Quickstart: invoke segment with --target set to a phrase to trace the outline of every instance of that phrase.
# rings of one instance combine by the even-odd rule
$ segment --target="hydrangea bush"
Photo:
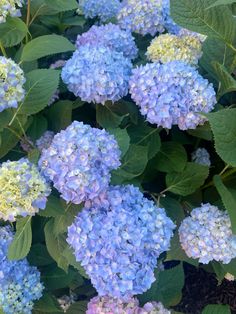
[[[196,314],[216,313],[226,314],[235,309],[232,293],[236,276],[236,131],[235,86],[236,26],[234,1],[194,0],[26,0],[2,0],[0,7],[0,314],[86,313],[91,314]],[[212,292],[199,302],[195,290],[203,291],[209,284]],[[190,278],[193,273],[204,274],[204,282]],[[220,286],[227,292],[227,297],[219,295]]]

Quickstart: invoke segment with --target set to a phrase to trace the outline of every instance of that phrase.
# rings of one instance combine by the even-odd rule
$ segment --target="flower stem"
[[[7,54],[5,49],[4,46],[3,47],[1,40],[0,42],[0,48],[3,55],[3,56],[7,57]]]

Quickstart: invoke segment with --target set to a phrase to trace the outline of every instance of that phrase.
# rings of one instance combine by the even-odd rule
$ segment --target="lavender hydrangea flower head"
[[[140,312],[139,314],[171,314],[171,312],[165,308],[164,307],[162,303],[158,302],[148,302],[150,303],[146,303],[143,308]]]
[[[130,31],[123,30],[117,25],[110,23],[109,24],[98,26],[94,25],[86,32],[81,35],[78,35],[76,43],[76,47],[79,48],[84,45],[89,44],[95,47],[101,45],[109,48],[118,52],[122,52],[124,56],[132,60],[136,58],[138,53],[138,50],[133,37]]]
[[[1,79],[0,84],[0,112],[8,108],[17,108],[19,102],[20,102],[24,99],[25,93],[23,87],[25,80],[23,72],[21,68],[12,60],[6,57],[0,56],[0,75]]]
[[[110,1],[104,0],[98,0],[100,1],[94,0],[79,0],[79,4],[86,18],[93,18],[98,17],[103,22],[104,22],[116,16],[120,10],[121,4],[119,0],[108,0]]]
[[[55,135],[49,148],[43,150],[39,161],[39,165],[46,177],[53,181],[54,186],[61,194],[62,198],[68,202],[72,202],[78,204],[89,199],[95,198],[108,186],[110,179],[110,171],[119,167],[120,163],[119,159],[121,154],[117,143],[113,136],[109,134],[104,130],[96,129],[75,120],[68,128]]]
[[[134,298],[129,298],[125,301],[123,301],[119,299],[111,298],[107,296],[103,297],[94,297],[94,298],[90,300],[86,314],[99,314],[103,313],[122,314],[139,314],[140,311],[139,304],[138,300]]]
[[[195,259],[199,259],[200,263],[207,264],[213,260],[228,264],[232,259],[236,257],[236,251],[235,240],[232,233],[231,224],[229,216],[226,212],[221,211],[215,206],[209,204],[203,204],[201,207],[193,209],[190,216],[184,219],[179,229],[180,244],[188,256]]]
[[[192,161],[199,164],[209,166],[211,165],[210,156],[208,152],[205,148],[199,148],[194,152],[192,154]]]
[[[18,261],[9,261],[7,257],[8,248],[13,239],[13,233],[10,227],[6,226],[7,227],[0,227],[0,261],[1,265],[0,278],[0,308],[7,314],[32,314],[33,302],[38,299],[42,296],[43,286],[40,281],[40,274],[36,267],[33,267],[29,265],[26,259]]]
[[[51,190],[44,177],[41,176],[37,168],[34,164],[30,163],[28,159],[23,158],[17,161],[8,161],[1,164],[0,171],[0,218],[6,221],[15,221],[16,216],[22,216],[33,215],[39,211],[39,209],[44,209],[46,205],[47,197],[50,194]]]
[[[109,296],[117,298],[123,298],[142,293],[149,289],[152,283],[155,281],[154,270],[157,264],[157,259],[161,253],[169,249],[171,239],[175,226],[171,220],[167,217],[164,209],[156,207],[153,202],[145,198],[138,188],[131,185],[125,186],[115,186],[111,187],[105,192],[91,202],[86,202],[85,207],[76,218],[74,222],[68,229],[68,236],[67,241],[73,248],[76,259],[84,267],[99,295],[102,296]]]
[[[14,17],[21,16],[21,11],[20,13],[19,7],[22,7],[24,0],[1,0],[0,5],[0,24],[6,22],[6,18],[9,16]]]
[[[95,47],[89,44],[80,47],[73,55],[71,59],[67,62],[62,71],[62,79],[70,91],[74,93],[75,96],[79,97],[84,101],[104,104],[107,100],[113,102],[117,101],[128,94],[128,84],[131,73],[132,65],[130,60],[124,57],[123,53],[114,51],[107,47],[100,46]]]
[[[153,36],[158,32],[163,33],[165,29],[164,24],[163,8],[162,4],[162,0],[124,0],[122,7],[120,11],[117,16],[119,25],[123,28],[143,35],[151,34]]]
[[[147,55],[148,59],[154,62],[158,61],[164,63],[176,60],[180,60],[187,63],[191,65],[197,65],[198,61],[202,55],[202,45],[199,39],[193,36],[183,36],[179,37],[175,35],[167,34],[163,34],[153,39],[150,45],[147,50]]]
[[[164,64],[156,63],[147,64],[134,69],[130,81],[130,92],[132,98],[140,108],[141,114],[147,117],[147,121],[169,129],[174,125],[178,125],[181,130],[194,129],[200,124],[204,123],[206,119],[198,113],[208,113],[213,109],[216,103],[216,95],[213,86],[197,72],[195,68],[181,61],[173,61]]]
[[[56,134],[52,131],[45,131],[43,135],[37,140],[36,141],[36,145],[39,151],[42,152],[44,148],[45,149],[48,149],[50,146],[55,135]]]

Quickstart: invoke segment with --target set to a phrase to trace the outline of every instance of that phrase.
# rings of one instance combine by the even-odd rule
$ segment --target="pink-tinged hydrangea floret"
[[[25,96],[25,91],[23,87],[25,81],[24,74],[21,68],[12,60],[6,57],[0,56],[0,108],[0,112],[8,108],[17,108],[19,102],[23,100]]]
[[[108,0],[110,1],[104,0],[79,0],[79,4],[82,10],[82,11],[86,18],[95,18],[97,17],[103,22],[107,21],[112,18],[116,16],[120,10],[121,4],[119,0]]]
[[[69,91],[73,92],[75,96],[79,97],[84,101],[104,104],[106,101],[110,101],[114,102],[119,100],[128,94],[128,84],[132,68],[131,60],[124,57],[123,53],[112,50],[108,47],[88,45],[81,46],[66,63],[62,70],[62,79],[67,86]]]
[[[82,202],[97,197],[108,186],[110,179],[110,174],[111,170],[116,169],[120,166],[120,157],[121,153],[115,138],[104,130],[96,129],[75,120],[68,128],[55,135],[49,148],[43,150],[39,161],[39,165],[44,175],[53,182],[54,186],[61,194],[62,198],[68,202],[72,202],[78,204]]]
[[[41,298],[43,289],[43,286],[40,281],[40,274],[36,267],[31,267],[26,259],[15,261],[10,261],[7,256],[8,252],[9,245],[11,244],[14,235],[10,227],[6,226],[7,227],[0,227],[0,262],[1,266],[0,275],[0,307],[5,314],[32,314],[33,302]]]
[[[76,43],[76,47],[79,48],[84,45],[89,44],[95,47],[101,45],[107,47],[118,52],[122,52],[124,56],[130,59],[136,59],[138,52],[138,50],[133,37],[130,31],[126,30],[122,30],[119,26],[111,23],[99,26],[94,25],[86,32],[81,35],[78,35]]]
[[[0,3],[0,24],[6,22],[6,19],[8,16],[15,17],[21,16],[21,13],[19,8],[21,8],[24,2],[24,0],[1,0]]]
[[[84,267],[99,295],[121,298],[143,293],[150,288],[151,284],[155,281],[154,270],[157,264],[157,259],[159,255],[169,249],[171,239],[175,225],[166,215],[165,210],[156,206],[153,201],[146,199],[137,187],[130,185],[125,186],[111,186],[102,194],[91,202],[86,202],[85,207],[76,218],[74,222],[68,229],[68,236],[67,241],[73,248],[76,259]]]
[[[55,135],[56,134],[52,131],[47,131],[49,130],[45,131],[41,137],[37,140],[36,141],[36,146],[41,153],[44,149],[48,149],[50,146]]]
[[[25,158],[23,158],[17,161],[9,161],[1,163],[0,172],[0,218],[6,221],[15,221],[17,216],[33,216],[41,209],[45,209],[48,195],[50,194],[51,190],[49,185],[44,177],[40,173],[37,167]]]
[[[161,64],[156,62],[139,67],[133,70],[133,74],[130,80],[130,93],[132,98],[140,108],[141,114],[146,117],[147,121],[158,126],[169,129],[174,125],[178,125],[181,130],[194,129],[199,125],[204,123],[207,119],[200,114],[210,112],[214,107],[216,103],[216,95],[212,84],[202,77],[195,68],[181,61],[174,61]]]
[[[153,37],[157,32],[162,33],[165,31],[164,22],[165,22],[163,13],[162,0],[124,0],[122,3],[122,7],[117,17],[119,25],[123,28],[139,34],[144,35],[151,34]]]
[[[211,261],[218,261],[224,264],[228,264],[232,259],[236,257],[236,252],[235,239],[232,233],[231,224],[228,213],[221,211],[217,207],[208,203],[192,210],[191,215],[183,220],[179,229],[179,234],[181,246],[189,257],[199,260],[202,264],[207,264]]]
[[[205,148],[198,148],[197,150],[192,153],[192,161],[199,164],[209,166],[211,165],[210,156],[208,152]]]

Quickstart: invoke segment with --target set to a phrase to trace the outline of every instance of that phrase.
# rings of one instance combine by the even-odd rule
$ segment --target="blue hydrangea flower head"
[[[140,108],[141,114],[146,116],[147,121],[158,126],[169,129],[174,125],[178,125],[181,130],[194,129],[200,124],[204,124],[205,118],[199,113],[208,113],[213,109],[216,103],[216,95],[213,86],[208,81],[201,76],[195,68],[181,61],[173,61],[162,64],[156,62],[139,67],[133,70],[133,74],[130,80],[130,93],[132,98]]]
[[[199,164],[209,166],[211,165],[210,156],[208,152],[205,148],[198,148],[197,150],[192,153],[192,161]]]
[[[153,201],[146,199],[137,187],[130,185],[125,186],[112,186],[97,198],[91,201],[85,203],[85,207],[76,218],[74,222],[68,229],[68,236],[67,241],[73,248],[76,259],[84,267],[99,295],[102,296],[109,296],[117,298],[123,298],[142,293],[149,289],[152,283],[155,281],[154,270],[157,264],[157,259],[161,253],[169,249],[171,239],[175,226],[171,220],[167,217],[164,209],[156,206]]]
[[[45,149],[48,149],[50,146],[55,135],[56,134],[52,131],[45,131],[43,135],[37,140],[36,141],[36,145],[39,151],[42,152],[44,148]]]
[[[178,33],[180,30],[180,26],[175,23],[172,18],[170,14],[170,0],[162,0],[163,13],[164,21],[164,25],[166,30],[171,34],[178,34]]]
[[[19,8],[23,6],[24,0],[1,0],[0,5],[0,24],[6,22],[6,19],[8,16],[15,17],[21,16],[21,13]]]
[[[131,33],[131,32],[126,30],[122,30],[119,26],[111,23],[99,26],[94,25],[86,32],[81,35],[78,35],[76,43],[76,47],[80,49],[80,46],[88,44],[92,45],[96,47],[100,45],[107,47],[118,52],[122,52],[124,56],[130,59],[134,59],[137,57],[138,51],[134,38]]]
[[[213,260],[221,262],[224,264],[228,264],[232,259],[236,257],[236,247],[234,244],[235,239],[232,233],[231,224],[228,213],[221,211],[217,207],[208,203],[192,210],[191,215],[183,220],[179,229],[180,244],[188,256],[195,259],[199,259],[199,262],[206,264]]]
[[[24,74],[21,68],[12,60],[6,57],[0,56],[0,75],[1,79],[0,84],[0,112],[8,108],[17,108],[19,102],[20,102],[24,99],[25,93],[23,86],[25,82]]]
[[[122,3],[122,7],[120,11],[117,16],[119,25],[123,28],[143,35],[151,34],[153,37],[157,32],[162,33],[165,31],[164,22],[163,8],[162,4],[162,0],[124,0]]]
[[[106,101],[110,101],[114,102],[119,100],[128,94],[128,84],[131,73],[132,65],[130,59],[124,57],[123,53],[112,50],[108,47],[98,46],[98,47],[88,44],[87,45],[81,46],[73,55],[71,59],[67,61],[66,65],[62,68],[62,79],[67,86],[69,91],[73,92],[75,96],[79,97],[84,101],[104,104]]]
[[[39,172],[38,168],[34,164],[30,163],[28,159],[24,158],[17,161],[11,161],[3,162],[0,168],[0,214],[0,218],[6,221],[15,221],[17,216],[22,216],[33,215],[39,211],[39,209],[43,209],[46,207],[47,197],[50,194],[51,190],[46,180]]]
[[[21,260],[17,261],[9,261],[7,257],[8,248],[13,239],[13,233],[10,227],[6,226],[7,227],[0,227],[0,261],[1,265],[0,278],[0,308],[7,314],[32,314],[33,302],[38,299],[42,296],[43,286],[40,281],[40,274],[36,267],[33,267],[29,265],[26,259]]]
[[[119,0],[108,0],[110,1],[104,0],[98,0],[100,1],[94,0],[79,0],[79,4],[86,18],[93,18],[98,17],[103,22],[104,22],[116,16],[120,10],[121,4]]]
[[[115,138],[104,130],[93,128],[75,120],[68,128],[55,135],[49,148],[43,150],[39,162],[39,166],[42,170],[43,174],[53,182],[54,186],[61,194],[62,198],[68,202],[78,204],[82,202],[97,197],[108,186],[110,179],[110,170],[117,169],[120,165],[120,157],[121,153]]]

